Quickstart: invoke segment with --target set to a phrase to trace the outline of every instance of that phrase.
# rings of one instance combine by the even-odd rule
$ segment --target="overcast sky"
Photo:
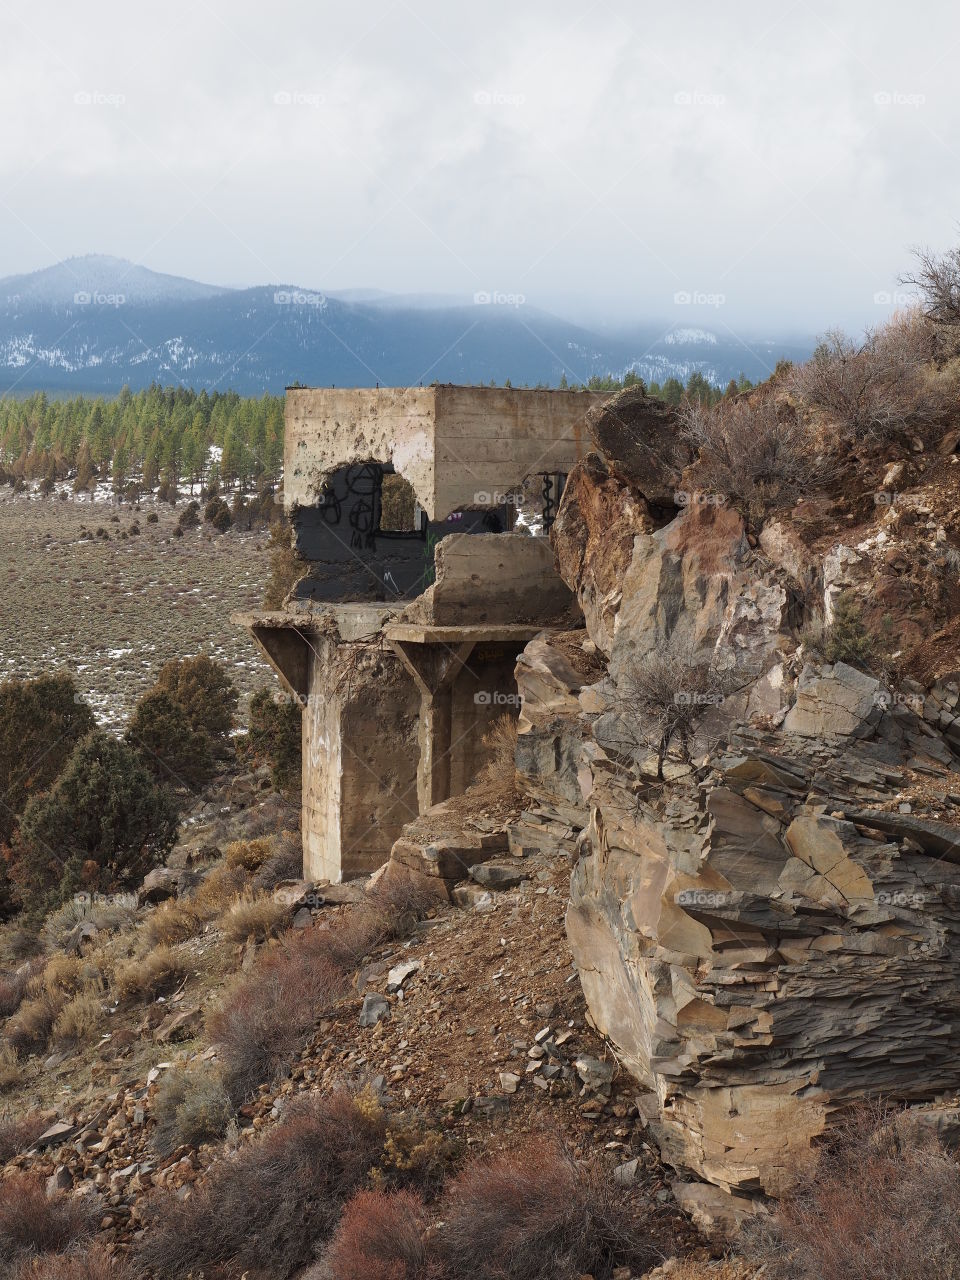
[[[955,0],[843,1],[707,0],[495,0],[469,5],[450,0],[165,0],[161,2],[0,1],[0,275],[29,271],[77,253],[112,253],[160,270],[222,284],[292,283],[316,289],[374,287],[392,291],[497,292],[591,321],[703,320],[763,333],[819,331],[838,321],[856,329],[888,313],[913,244],[952,244],[960,212],[960,15]]]

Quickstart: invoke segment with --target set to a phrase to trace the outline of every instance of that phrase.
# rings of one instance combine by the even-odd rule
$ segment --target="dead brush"
[[[259,1085],[275,1079],[307,1042],[318,1021],[349,989],[348,973],[332,957],[325,931],[309,929],[285,935],[278,944],[263,951],[249,971],[239,974],[226,989],[216,1010],[206,1019],[210,1038],[220,1046],[220,1056],[225,1068],[225,1085],[233,1102],[242,1103]]]
[[[12,1263],[40,1254],[62,1251],[90,1234],[92,1225],[91,1207],[76,1197],[60,1194],[47,1197],[43,1177],[17,1173],[3,1181],[3,1195],[0,1199],[0,1257]]]
[[[40,972],[31,978],[27,986],[27,994],[34,997],[44,994],[54,997],[60,995],[71,995],[77,991],[82,982],[81,974],[82,963],[79,957],[60,953],[52,956]]]
[[[68,998],[65,993],[51,994],[45,991],[34,998],[24,1000],[15,1015],[7,1022],[5,1030],[6,1039],[21,1058],[40,1051],[46,1047],[50,1033],[58,1015]]]
[[[767,1267],[763,1275],[770,1280],[908,1280],[929,1276],[944,1280],[960,1279],[960,1169],[954,1156],[906,1114],[897,1118],[862,1109],[838,1130],[832,1145],[822,1150],[815,1172],[782,1201],[776,1215],[747,1224],[740,1250],[748,1262]]]
[[[40,1112],[35,1111],[20,1115],[0,1115],[0,1165],[5,1164],[18,1154],[30,1148],[40,1136],[49,1126],[49,1119]]]
[[[505,714],[495,719],[481,739],[490,754],[490,758],[480,774],[480,781],[513,791],[516,783],[516,768],[515,761],[518,731],[518,722],[516,717]]]
[[[241,868],[248,873],[256,872],[267,860],[273,852],[273,841],[268,838],[257,838],[236,840],[227,845],[223,851],[225,861],[228,866]]]
[[[8,1091],[17,1085],[22,1077],[16,1053],[12,1045],[4,1042],[0,1042],[0,1093]]]
[[[141,945],[148,948],[174,945],[188,940],[202,931],[204,922],[192,903],[170,899],[159,904],[145,920],[138,931]]]
[[[421,1197],[414,1192],[402,1190],[397,1192],[359,1191],[345,1206],[336,1231],[320,1262],[305,1273],[303,1280],[395,1280],[441,1280],[441,1265],[438,1260],[429,1256],[426,1234],[428,1222],[426,1208]]]
[[[136,957],[118,966],[115,973],[113,985],[116,996],[122,1002],[154,1000],[161,995],[168,995],[183,981],[188,971],[186,960],[179,948],[161,946],[140,957]]]
[[[184,906],[196,914],[201,921],[209,921],[224,913],[244,891],[249,881],[243,867],[222,863],[210,871],[190,898],[183,902]]]
[[[577,1162],[560,1144],[542,1139],[529,1139],[518,1151],[491,1159],[476,1159],[450,1184],[442,1203],[442,1222],[437,1231],[438,1250],[447,1267],[450,1280],[576,1280],[586,1273],[598,1280],[610,1280],[617,1267],[628,1267],[641,1275],[658,1261],[660,1255],[643,1223],[639,1222],[627,1193],[616,1186],[605,1169]]]
[[[181,1066],[171,1068],[162,1076],[151,1104],[151,1115],[156,1123],[153,1135],[153,1143],[159,1153],[165,1156],[181,1145],[188,1144],[195,1147],[223,1136],[234,1114],[233,1108],[218,1073],[205,1069],[193,1069]]]
[[[289,1106],[282,1119],[257,1140],[244,1144],[235,1157],[218,1162],[185,1200],[170,1191],[153,1195],[142,1208],[147,1229],[137,1247],[140,1267],[171,1280],[199,1274],[250,1275],[281,1277],[293,1275],[313,1260],[316,1248],[333,1234],[343,1204],[363,1184],[382,1147],[385,1120],[378,1107],[345,1094],[333,1094]]]
[[[30,962],[22,965],[12,973],[0,975],[0,1018],[7,1018],[16,1012],[26,992],[27,985],[34,971]]]
[[[284,831],[278,845],[257,871],[251,884],[254,890],[270,892],[285,880],[299,879],[303,872],[303,854],[301,837],[299,832]]]
[[[75,1049],[81,1045],[90,1043],[101,1035],[106,1018],[102,996],[96,989],[88,989],[71,998],[59,1012],[51,1030],[51,1042],[57,1049],[64,1050]]]
[[[133,1273],[126,1262],[109,1253],[100,1245],[90,1247],[74,1248],[63,1254],[46,1254],[34,1259],[16,1274],[16,1280],[133,1280]]]
[[[284,907],[277,903],[268,895],[254,895],[240,900],[233,904],[219,920],[219,927],[229,941],[239,944],[252,938],[256,942],[262,942],[280,932],[288,914]]]

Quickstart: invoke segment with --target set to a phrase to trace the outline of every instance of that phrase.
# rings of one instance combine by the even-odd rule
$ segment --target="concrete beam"
[[[418,730],[419,760],[418,769],[418,807],[421,814],[434,805],[450,797],[451,780],[452,712],[452,686],[457,676],[465,666],[474,648],[474,640],[460,641],[454,645],[425,643],[388,637],[388,642],[414,680],[420,692],[421,702]]]
[[[309,692],[309,657],[310,647],[306,636],[297,629],[289,627],[280,628],[258,625],[252,625],[250,630],[253,637],[287,690],[300,700],[305,701]]]

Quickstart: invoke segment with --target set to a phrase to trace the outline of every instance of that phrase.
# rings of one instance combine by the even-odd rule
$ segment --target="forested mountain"
[[[339,296],[287,285],[229,290],[156,273],[116,258],[89,255],[32,274],[0,279],[0,391],[16,395],[32,391],[116,395],[125,384],[136,390],[155,382],[256,395],[279,392],[291,382],[364,386],[439,381],[557,385],[563,376],[572,384],[633,371],[649,381],[700,373],[711,383],[723,384],[742,373],[755,381],[767,376],[780,356],[805,357],[813,346],[768,339],[743,341],[718,322],[713,330],[682,323],[644,326],[628,334],[599,334],[502,294],[477,294],[475,300],[389,296],[370,291],[351,291]]]

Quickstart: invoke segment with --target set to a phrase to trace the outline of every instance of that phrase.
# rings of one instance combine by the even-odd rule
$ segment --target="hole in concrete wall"
[[[384,532],[419,532],[421,525],[421,510],[412,485],[403,476],[384,472],[382,479],[380,493],[380,512],[379,529]]]

